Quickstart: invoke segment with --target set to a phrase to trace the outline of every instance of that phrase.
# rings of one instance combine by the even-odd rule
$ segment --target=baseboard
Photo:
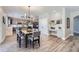
[[[1,39],[0,44],[4,42],[4,40],[2,40]]]
[[[79,32],[75,31],[73,32],[75,33],[79,33]]]
[[[69,34],[65,39],[65,40],[69,38],[71,36],[73,36],[73,34]]]
[[[60,38],[63,40],[65,40],[65,38]]]
[[[0,44],[4,42],[5,38],[5,37],[1,39],[3,40],[0,40]]]
[[[72,36],[74,36],[74,34],[69,34]]]
[[[70,36],[74,36],[74,34],[70,34],[66,37],[62,38],[64,40],[68,39]]]

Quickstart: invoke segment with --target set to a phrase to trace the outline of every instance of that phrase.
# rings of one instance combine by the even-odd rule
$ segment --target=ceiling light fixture
[[[30,7],[32,6],[28,6],[28,17],[30,20]]]

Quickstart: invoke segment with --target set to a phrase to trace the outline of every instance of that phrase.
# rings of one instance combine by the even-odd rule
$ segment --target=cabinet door
[[[57,29],[57,35],[60,39],[62,36],[63,32],[61,31],[63,31],[61,26],[58,26]]]

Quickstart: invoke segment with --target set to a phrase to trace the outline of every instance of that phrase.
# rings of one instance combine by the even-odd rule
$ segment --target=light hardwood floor
[[[40,45],[41,43],[40,47],[37,47],[37,46],[33,49],[32,47],[28,46],[28,48],[23,48],[25,47],[19,48],[18,49],[18,45],[16,41],[16,35],[12,35],[14,36],[7,37],[5,41],[1,44],[0,45],[0,51],[3,52],[78,52],[79,50],[79,37],[77,36],[71,37],[64,41],[64,40],[51,36],[42,35],[41,38],[41,40]]]

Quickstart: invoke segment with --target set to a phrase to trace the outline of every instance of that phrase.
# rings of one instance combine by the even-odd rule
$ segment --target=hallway
[[[41,46],[38,48],[35,47],[34,50],[32,47],[28,46],[28,48],[18,48],[18,45],[16,41],[16,36],[14,35],[11,37],[7,37],[5,41],[0,45],[0,51],[3,52],[76,52],[77,51],[78,53],[79,49],[79,37],[75,36],[73,37],[68,38],[70,39],[65,40],[65,41],[52,36],[48,37],[44,35],[42,36],[41,37]]]
[[[78,15],[74,17],[74,35],[79,36],[79,16]]]

